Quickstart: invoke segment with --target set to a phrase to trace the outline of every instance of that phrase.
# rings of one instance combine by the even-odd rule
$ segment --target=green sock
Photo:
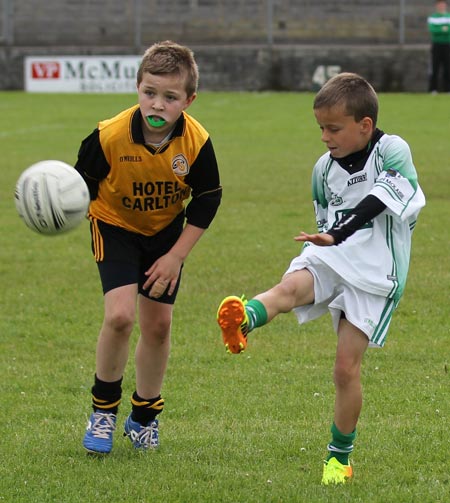
[[[248,316],[249,322],[249,331],[250,331],[267,323],[268,315],[267,317],[267,312],[264,306],[260,301],[255,299],[250,299],[245,306],[246,312]]]
[[[342,464],[348,465],[349,461],[349,455],[353,450],[353,442],[356,436],[356,428],[352,433],[348,434],[344,434],[339,431],[334,422],[333,423],[331,429],[332,439],[327,448],[328,448],[329,454],[327,459],[334,457]]]

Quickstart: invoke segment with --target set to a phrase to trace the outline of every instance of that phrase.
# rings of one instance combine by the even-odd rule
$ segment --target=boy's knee
[[[171,312],[163,312],[155,313],[151,318],[147,317],[143,319],[141,317],[140,323],[141,335],[148,343],[157,344],[164,344],[170,336],[172,319]]]
[[[170,336],[171,324],[171,319],[160,319],[156,321],[152,326],[149,332],[149,337],[152,341],[154,343],[160,344],[164,344]]]
[[[334,369],[334,381],[336,386],[341,387],[345,387],[352,383],[356,380],[359,380],[360,372],[360,365],[349,361],[344,359],[341,359],[336,361]]]
[[[110,328],[116,332],[126,334],[130,334],[133,328],[135,319],[134,312],[130,312],[122,310],[118,310],[109,314],[105,317],[105,321]]]

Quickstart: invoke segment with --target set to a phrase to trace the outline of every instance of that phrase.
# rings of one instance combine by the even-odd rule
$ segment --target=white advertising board
[[[25,90],[29,92],[86,93],[125,93],[136,92],[136,75],[142,56],[40,56],[38,57],[26,57],[24,63],[24,70]]]

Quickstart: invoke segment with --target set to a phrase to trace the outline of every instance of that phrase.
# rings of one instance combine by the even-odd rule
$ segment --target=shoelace
[[[94,422],[91,429],[93,436],[97,438],[108,439],[110,435],[115,429],[115,425],[114,416],[111,414],[98,413],[94,413]]]
[[[242,334],[246,339],[249,332],[249,325],[245,315],[244,314],[244,319],[240,326],[240,329]],[[248,301],[244,293],[240,298],[244,305],[244,311],[245,309],[245,305],[246,305]]]
[[[154,423],[151,423],[147,426],[142,426],[140,431],[138,433],[134,430],[130,430],[130,435],[134,443],[139,443],[142,447],[148,447],[157,444],[157,438],[156,436],[157,430]]]

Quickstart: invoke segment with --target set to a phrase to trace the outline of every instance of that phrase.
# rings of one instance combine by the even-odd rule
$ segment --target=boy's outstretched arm
[[[294,238],[297,241],[308,241],[319,246],[327,246],[338,245],[371,220],[381,213],[387,206],[376,197],[372,195],[368,195],[351,211],[343,216],[344,217],[325,233],[309,234],[302,232]]]
[[[316,245],[321,246],[331,246],[335,244],[335,241],[332,235],[327,233],[308,234],[304,232],[300,232],[300,235],[293,238],[297,241],[304,242],[311,242]]]

